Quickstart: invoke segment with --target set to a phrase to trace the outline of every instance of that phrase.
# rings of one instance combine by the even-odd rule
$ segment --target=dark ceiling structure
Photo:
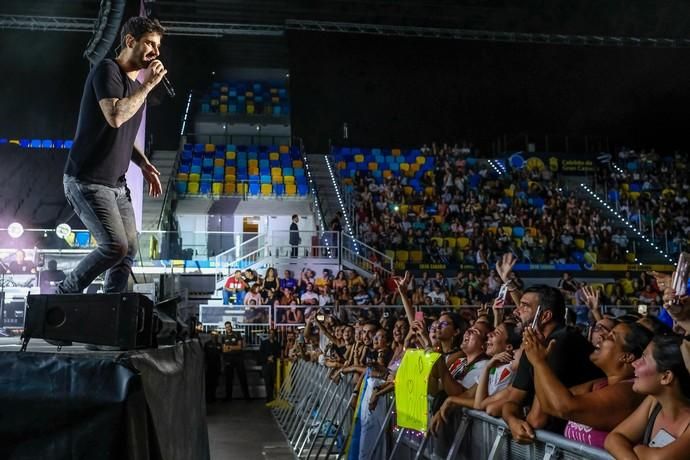
[[[506,34],[530,34],[556,36],[629,37],[635,39],[656,39],[660,46],[676,46],[662,39],[690,39],[690,3],[679,0],[660,2],[649,0],[522,0],[268,0],[258,1],[236,0],[157,0],[148,3],[155,15],[165,22],[221,24],[262,26],[268,31],[274,26],[282,26],[289,22],[317,22],[355,25],[467,30],[472,31],[495,32]],[[69,18],[96,18],[99,3],[95,0],[4,0],[0,6],[0,14]],[[326,24],[327,29],[335,26]]]

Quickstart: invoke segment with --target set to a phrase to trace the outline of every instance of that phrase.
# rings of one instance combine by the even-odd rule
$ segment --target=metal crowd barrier
[[[535,441],[528,445],[519,444],[511,439],[509,429],[502,419],[492,417],[483,412],[463,409],[455,412],[449,423],[451,438],[445,443],[430,435],[397,427],[394,421],[395,406],[392,394],[387,398],[380,400],[379,404],[386,404],[386,415],[375,442],[390,446],[382,457],[389,460],[416,459],[479,460],[526,460],[530,459],[555,460],[612,460],[611,456],[605,451],[570,440],[556,434],[542,430],[535,430]],[[315,363],[298,361],[291,367],[289,375],[285,376],[281,386],[278,399],[283,404],[277,404],[273,414],[280,427],[286,436],[296,457],[301,459],[320,458],[331,458],[340,459],[343,455],[350,435],[353,413],[351,406],[354,398],[351,378],[347,376],[337,384],[328,378],[328,369]]]

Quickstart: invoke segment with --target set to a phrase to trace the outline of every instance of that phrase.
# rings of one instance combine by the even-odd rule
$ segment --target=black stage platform
[[[31,340],[27,352],[20,352],[19,337],[0,338],[0,460],[66,460],[70,459],[137,460],[209,460],[209,450],[204,389],[204,354],[199,342],[194,340],[163,348],[121,352],[93,352],[77,346],[63,348],[59,353],[55,347],[37,339]]]

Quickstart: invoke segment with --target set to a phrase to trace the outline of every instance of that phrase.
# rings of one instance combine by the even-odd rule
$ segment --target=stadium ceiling
[[[565,45],[592,46],[648,47],[653,48],[690,48],[690,39],[641,37],[532,33],[428,27],[403,26],[289,19],[283,25],[263,24],[199,22],[177,21],[162,21],[169,35],[178,35],[208,37],[221,37],[231,35],[282,36],[288,30],[312,32],[324,32],[402,37],[526,43]],[[68,32],[92,32],[95,20],[90,18],[17,15],[0,15],[0,30],[5,29]]]

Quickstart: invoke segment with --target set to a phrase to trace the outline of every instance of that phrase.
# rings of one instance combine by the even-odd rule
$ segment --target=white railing
[[[378,272],[385,278],[394,275],[393,271],[394,263],[393,259],[384,253],[369,246],[356,239],[351,235],[343,232],[341,236],[341,246],[342,260],[350,263],[357,267],[370,273]]]
[[[233,270],[242,269],[251,265],[270,255],[270,252],[267,243],[265,234],[256,234],[256,235],[215,256],[215,267],[217,268],[216,279],[217,283],[223,281]]]
[[[293,232],[286,230],[284,231],[273,231],[271,241],[272,255],[277,258],[337,258],[339,241],[339,233],[332,231],[301,231]],[[293,239],[291,244],[291,233]]]

